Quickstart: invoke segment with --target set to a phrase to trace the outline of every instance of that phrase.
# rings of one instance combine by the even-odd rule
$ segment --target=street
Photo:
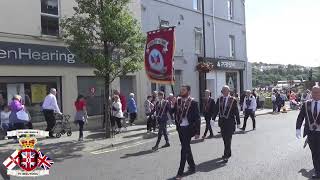
[[[297,140],[295,136],[295,123],[298,112],[294,111],[286,114],[274,115],[265,115],[257,117],[257,131],[250,131],[252,127],[251,119],[248,120],[247,128],[247,132],[243,133],[238,130],[233,137],[232,154],[233,155],[227,164],[221,163],[221,158],[223,151],[223,142],[221,138],[217,133],[218,130],[216,122],[214,129],[215,138],[211,139],[207,139],[203,142],[199,141],[193,141],[192,150],[197,166],[197,173],[183,179],[190,179],[247,180],[267,179],[292,180],[296,179],[301,180],[311,178],[312,172],[312,162],[309,148],[303,149],[304,140]],[[178,137],[176,133],[171,133],[169,137],[171,141],[171,147],[153,152],[150,150],[155,143],[155,139],[141,141],[134,144],[122,146],[112,149],[105,149],[94,151],[84,151],[84,144],[78,143],[70,143],[58,144],[47,147],[41,147],[56,162],[50,170],[50,176],[38,177],[35,179],[84,180],[93,179],[124,180],[128,179],[133,180],[138,180],[142,179],[151,180],[164,180],[173,178],[177,172],[180,156],[180,146]],[[1,153],[1,160],[4,160],[13,150]],[[9,179],[20,179],[22,178],[13,177]],[[164,145],[164,139],[160,145]],[[203,125],[202,132],[205,130]],[[2,166],[2,174],[4,174]]]

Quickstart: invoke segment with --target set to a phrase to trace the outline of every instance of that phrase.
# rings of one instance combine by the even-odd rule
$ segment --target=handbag
[[[16,113],[17,117],[17,119],[25,121],[29,121],[30,117],[29,119],[29,115],[25,110],[21,110]]]

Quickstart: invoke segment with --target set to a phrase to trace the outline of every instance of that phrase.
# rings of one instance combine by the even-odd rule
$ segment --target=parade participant
[[[167,114],[171,109],[170,103],[166,100],[164,98],[164,92],[160,91],[159,93],[158,91],[158,101],[155,106],[155,115],[159,124],[159,128],[158,137],[156,144],[156,145],[151,149],[155,151],[158,150],[158,147],[162,137],[162,135],[164,136],[166,143],[162,148],[165,148],[170,146],[168,137],[167,132],[167,124],[168,118]]]
[[[309,145],[311,151],[315,173],[312,177],[312,178],[316,179],[320,178],[320,87],[317,85],[312,88],[312,100],[308,101],[303,104],[296,122],[296,135],[298,139],[301,138],[301,126],[305,120],[305,124],[303,137],[307,136],[307,141]]]
[[[252,95],[250,90],[247,90],[246,93],[246,97],[245,97],[243,105],[244,109],[244,116],[245,114],[243,126],[241,129],[243,131],[245,131],[246,127],[247,120],[249,117],[250,116],[252,120],[253,126],[253,130],[255,130],[256,125],[255,116],[255,112],[257,107],[256,98]]]
[[[214,117],[214,120],[217,115],[219,115],[219,119],[218,123],[220,128],[221,128],[221,133],[224,143],[224,154],[222,157],[225,163],[227,163],[229,158],[231,157],[231,148],[232,136],[234,133],[236,129],[236,124],[238,129],[240,126],[240,118],[239,111],[237,105],[236,99],[230,96],[230,89],[227,85],[222,88],[222,92],[221,90],[222,95],[217,101],[216,109]]]
[[[209,138],[213,138],[213,131],[211,125],[211,120],[215,110],[215,102],[213,98],[211,98],[211,94],[210,90],[205,90],[205,98],[203,108],[204,111],[203,114],[205,118],[206,124],[206,128],[203,136],[201,137],[204,139],[205,139],[208,131],[210,132],[210,134]]]
[[[177,174],[176,179],[181,179],[183,175],[186,161],[187,161],[189,165],[189,169],[188,174],[192,174],[195,173],[195,164],[190,144],[193,136],[196,139],[198,139],[200,134],[200,126],[201,122],[199,109],[198,104],[194,99],[190,97],[191,87],[187,85],[182,85],[180,92],[180,96],[176,101],[173,108],[173,112],[175,112],[175,119],[177,130],[179,134],[179,138],[181,143],[181,156],[179,169]]]
[[[50,91],[49,95],[46,96],[42,106],[45,119],[47,123],[47,126],[46,131],[49,131],[49,135],[50,137],[54,137],[53,134],[53,129],[55,125],[56,121],[54,114],[55,113],[62,114],[58,105],[57,102],[56,96],[57,92],[55,88],[51,88]]]
[[[157,102],[158,100],[158,93],[157,91],[153,91],[152,94],[152,98],[151,102],[154,106]],[[153,132],[156,132],[157,125],[157,121],[155,116],[152,116],[151,126],[153,130]]]
[[[151,103],[152,97],[153,96],[147,96],[147,98],[144,104],[146,118],[147,120],[147,133],[151,132],[152,128],[152,121],[154,108],[154,104]]]

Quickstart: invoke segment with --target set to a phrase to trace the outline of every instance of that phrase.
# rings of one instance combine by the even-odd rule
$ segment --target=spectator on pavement
[[[77,99],[74,104],[75,106],[76,112],[75,117],[75,121],[79,126],[79,137],[78,141],[83,141],[83,127],[85,123],[87,123],[88,116],[87,113],[86,103],[85,99],[83,95],[79,95],[77,98]]]
[[[264,109],[265,101],[264,93],[263,95],[262,92],[259,96],[259,101],[261,110],[262,109]]]
[[[49,131],[49,135],[50,137],[54,137],[53,134],[53,129],[55,125],[56,121],[54,113],[58,113],[58,114],[62,115],[62,114],[58,105],[56,97],[57,92],[55,88],[51,88],[50,91],[50,93],[46,96],[42,106],[45,119],[47,123],[47,126],[46,131]]]
[[[130,125],[132,126],[137,117],[137,107],[134,97],[135,96],[134,93],[131,93],[129,94],[130,98],[128,102],[128,111],[130,119]]]
[[[118,90],[114,90],[114,95],[118,95],[120,99],[120,101],[122,105],[122,112],[126,112],[126,107],[127,109],[126,105],[127,105],[126,97],[119,92]]]
[[[1,121],[1,125],[0,128],[2,129],[4,137],[4,139],[8,139],[7,134],[8,129],[9,131],[9,117],[11,113],[11,112],[8,106],[6,104],[3,108],[3,110],[2,110],[0,115],[1,119],[0,117]]]
[[[121,119],[125,118],[123,117],[122,106],[120,99],[121,98],[117,95],[114,95],[114,100],[112,104],[112,108],[111,125],[114,130],[115,128],[115,123],[117,123],[118,129],[115,131],[120,132],[121,132],[122,125],[121,123]]]
[[[273,92],[271,98],[273,109],[273,113],[275,113],[277,109],[276,100],[276,94],[277,93]]]

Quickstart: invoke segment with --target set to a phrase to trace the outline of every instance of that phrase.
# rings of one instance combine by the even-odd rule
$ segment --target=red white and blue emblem
[[[165,72],[164,62],[162,54],[156,49],[154,49],[150,52],[149,57],[149,62],[151,69],[160,73],[161,73]]]
[[[38,152],[36,150],[32,149],[24,149],[19,152],[19,157],[18,164],[20,167],[22,169],[26,171],[33,171],[36,167],[37,169],[38,159],[37,161],[38,156]]]
[[[41,154],[43,153],[39,151],[38,164],[38,166],[45,170],[49,170],[54,162],[50,158],[45,155]]]

